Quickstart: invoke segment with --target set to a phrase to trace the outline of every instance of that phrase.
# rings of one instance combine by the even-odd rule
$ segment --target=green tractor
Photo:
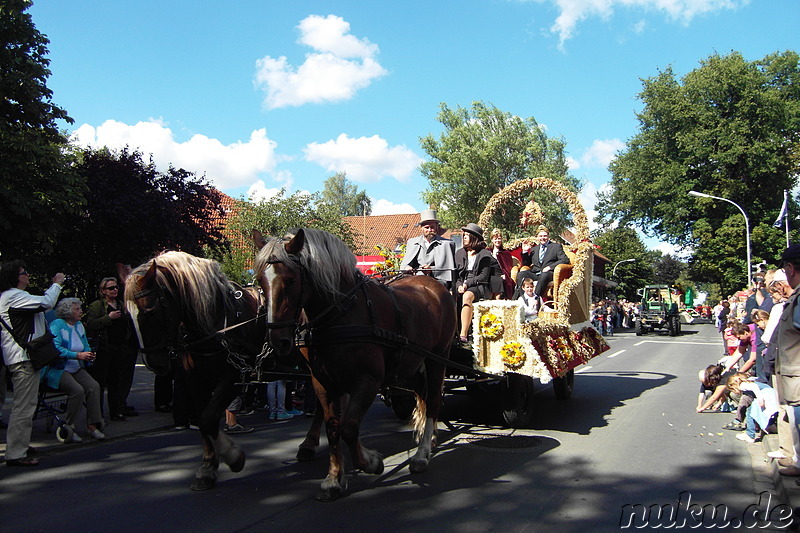
[[[681,326],[680,317],[678,309],[678,297],[671,292],[669,285],[649,285],[637,290],[637,294],[641,296],[640,313],[636,318],[634,327],[636,336],[640,336],[653,330],[665,328],[670,336],[676,336],[680,334]]]

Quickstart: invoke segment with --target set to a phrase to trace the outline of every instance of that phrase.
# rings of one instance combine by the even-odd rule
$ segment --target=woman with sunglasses
[[[17,260],[3,264],[0,273],[0,315],[14,332],[14,337],[4,327],[0,326],[0,337],[3,355],[14,389],[14,399],[8,426],[5,458],[7,466],[37,466],[39,462],[30,444],[34,413],[36,409],[40,371],[34,369],[26,351],[13,337],[28,340],[44,335],[47,326],[43,311],[54,308],[66,276],[62,273],[56,274],[52,280],[52,284],[45,292],[43,296],[35,296],[27,292],[30,281],[28,272],[23,261]]]
[[[126,404],[133,380],[137,351],[131,320],[125,311],[117,278],[107,277],[101,280],[99,287],[101,298],[89,305],[86,312],[86,325],[89,337],[93,342],[98,357],[89,371],[103,390],[107,390],[107,397],[110,419],[120,421],[133,416],[138,416],[138,412]]]

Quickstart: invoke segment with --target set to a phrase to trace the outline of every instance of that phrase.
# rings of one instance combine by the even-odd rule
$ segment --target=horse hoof
[[[374,465],[370,468],[364,468],[363,471],[368,474],[381,475],[384,471],[384,463],[382,459],[377,459]]]
[[[427,471],[428,467],[428,461],[423,459],[415,459],[410,462],[409,467],[410,473],[421,473]]]
[[[317,493],[315,497],[316,501],[327,502],[334,501],[341,497],[342,493],[341,488],[330,488],[326,489],[320,489]]]
[[[190,487],[192,491],[205,491],[214,488],[215,484],[215,480],[211,478],[206,477],[202,478],[195,478],[193,482]]]
[[[302,447],[298,449],[296,456],[297,460],[302,462],[314,460],[315,456],[315,449],[311,448],[302,448]]]
[[[237,459],[237,460],[230,464],[229,463],[229,467],[232,472],[237,473],[243,470],[246,461],[246,457],[244,452],[242,452]]]

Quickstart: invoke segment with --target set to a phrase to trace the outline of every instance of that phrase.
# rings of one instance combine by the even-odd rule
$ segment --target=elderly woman
[[[461,321],[460,342],[466,343],[473,316],[473,303],[487,298],[492,294],[489,286],[492,269],[493,256],[486,248],[482,227],[470,222],[462,230],[463,247],[456,252],[455,263],[457,276],[456,289],[462,300],[460,315]]]
[[[41,381],[51,387],[67,394],[67,407],[65,417],[66,423],[73,427],[82,403],[87,403],[87,427],[90,437],[101,441],[105,436],[98,427],[103,423],[100,407],[100,387],[85,369],[86,363],[94,361],[96,355],[90,350],[84,327],[80,320],[82,313],[81,301],[76,298],[63,298],[56,307],[56,318],[50,325],[50,331],[55,336],[54,342],[62,357],[53,365],[42,369]],[[81,442],[82,438],[75,432],[72,438],[73,442]]]
[[[514,281],[511,274],[515,259],[510,251],[506,250],[503,245],[503,237],[501,231],[495,227],[491,234],[491,240],[492,244],[490,251],[496,260],[496,267],[493,268],[492,276],[490,282],[494,299],[510,299],[514,291]]]

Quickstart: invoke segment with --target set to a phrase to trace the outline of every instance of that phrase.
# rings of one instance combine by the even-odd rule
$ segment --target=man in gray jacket
[[[422,235],[408,240],[400,269],[406,271],[414,271],[418,274],[430,275],[434,277],[448,289],[452,288],[455,250],[455,245],[453,241],[441,237],[439,222],[435,210],[429,209],[423,211],[420,215],[420,221],[419,225],[422,229]]]

